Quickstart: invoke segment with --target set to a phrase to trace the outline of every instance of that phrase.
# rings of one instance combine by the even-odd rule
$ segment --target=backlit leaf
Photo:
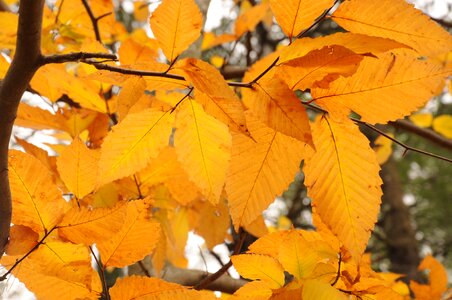
[[[335,2],[332,0],[311,0],[307,1],[297,0],[288,0],[284,1],[274,0],[270,0],[271,8],[279,25],[291,41],[293,37],[295,37],[305,29],[309,27],[315,20],[319,16]]]
[[[70,146],[66,147],[58,158],[57,163],[58,171],[67,188],[79,199],[92,192],[97,182],[97,167],[99,156],[99,152],[87,148],[84,142],[82,142],[79,138],[75,138]]]
[[[124,119],[124,118],[128,113],[130,109],[140,98],[143,95],[146,88],[146,81],[141,77],[136,77],[134,76],[129,78],[125,81],[120,93],[117,99],[117,110],[118,116],[120,121]]]
[[[431,126],[432,125],[433,117],[431,113],[417,113],[410,116],[409,117],[410,121],[414,123],[416,125],[423,128],[427,128]]]
[[[115,235],[121,228],[123,226],[126,215],[127,206],[123,203],[118,203],[117,205],[111,208],[101,208],[91,209],[84,207],[79,208],[77,207],[72,208],[65,216],[58,226],[59,234],[69,240],[75,243],[82,243],[86,245],[90,245],[101,240],[108,239]]]
[[[242,14],[238,17],[235,23],[235,35],[238,37],[242,36],[245,32],[249,31],[253,31],[260,21],[261,22],[267,14],[269,8],[268,3],[260,3],[247,10]]]
[[[24,225],[29,227],[38,233],[50,230],[61,220],[64,214],[70,207],[63,198],[61,193],[53,182],[52,177],[48,170],[40,161],[28,154],[15,150],[10,150],[9,160],[8,164],[13,206],[12,217],[12,222],[17,225]]]
[[[350,121],[338,124],[325,115],[318,118],[313,127],[313,135],[316,148],[316,153],[306,161],[303,169],[306,175],[305,184],[308,189],[308,196],[314,200],[312,204],[323,221],[351,253],[354,260],[358,262],[364,251],[370,235],[376,221],[380,203],[381,191],[381,180],[379,176],[379,167],[373,151],[369,146],[368,140],[362,135],[357,126]]]
[[[393,144],[392,140],[391,140],[384,136],[379,136],[374,142],[375,147],[374,147],[376,154],[377,160],[380,165],[384,164],[389,158],[392,154],[392,144]],[[394,137],[393,134],[387,134],[392,137]]]
[[[435,94],[438,87],[443,84],[445,78],[450,71],[444,70],[441,66],[426,60],[420,60],[413,51],[399,50],[383,54],[379,58],[367,57],[363,59],[356,73],[349,77],[341,77],[331,83],[328,89],[322,89],[316,88],[312,89],[312,95],[318,104],[327,109],[334,116],[347,115],[349,108],[360,115],[363,121],[374,123],[385,123],[389,121],[404,117],[426,103]]]
[[[26,253],[32,249],[38,242],[39,235],[30,228],[26,226],[20,225],[13,225],[10,229],[10,239],[7,246],[6,250],[6,254],[11,256],[18,255],[22,255]]]
[[[239,274],[245,278],[255,280],[261,280],[267,283],[269,287],[273,289],[282,287],[284,284],[284,271],[282,267],[278,261],[271,257],[263,255],[249,254],[243,254],[237,255],[231,257],[234,267],[239,273]]]
[[[180,54],[190,46],[193,42],[197,40],[200,34],[202,25],[202,15],[194,0],[164,0],[154,12],[151,17],[150,21],[152,30],[158,41],[167,59],[171,62]]]
[[[174,142],[178,159],[193,182],[198,185],[202,194],[213,204],[217,204],[222,192],[226,175],[226,171],[230,160],[231,138],[227,126],[205,113],[200,105],[188,98],[182,104],[176,118],[176,132]]]
[[[328,283],[324,283],[320,281],[316,280],[308,280],[303,283],[303,288],[302,295],[303,299],[329,300],[345,300],[349,299],[349,296],[339,291]]]
[[[433,120],[433,129],[437,132],[441,134],[450,139],[452,139],[452,116],[450,115],[440,115]]]
[[[429,270],[429,285],[422,285],[416,282],[411,281],[410,286],[413,290],[417,298],[421,299],[423,294],[423,293],[427,292],[427,296],[431,299],[440,299],[442,295],[447,289],[447,284],[448,280],[446,271],[439,261],[430,255],[427,255],[422,261],[418,268],[420,270]]]
[[[127,214],[122,227],[110,240],[102,240],[97,242],[97,247],[101,255],[104,266],[124,267],[134,263],[142,259],[154,249],[158,241],[160,233],[160,227],[158,223],[149,219],[148,205],[142,200],[137,200],[128,203],[127,208]]]
[[[115,126],[105,140],[102,146],[99,168],[100,174],[99,183],[102,184],[130,175],[144,168],[151,159],[156,157],[163,148],[168,145],[170,135],[172,130],[171,126],[174,116],[170,113],[153,109],[149,109],[135,114],[130,114],[119,124]]]
[[[247,114],[247,125],[254,140],[244,135],[237,133],[232,133],[232,151],[231,162],[227,176],[226,185],[231,216],[236,230],[251,223],[274,201],[275,197],[281,194],[293,180],[297,172],[304,153],[302,142],[277,132],[267,127],[253,117]]]
[[[428,16],[416,9],[410,4],[403,0],[384,0],[380,1],[366,0],[349,0],[342,3],[333,15],[333,20],[348,31],[392,39],[412,47],[424,55],[434,55],[448,52],[452,50],[452,36]]]

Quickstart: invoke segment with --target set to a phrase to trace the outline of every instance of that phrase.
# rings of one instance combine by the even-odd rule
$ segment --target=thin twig
[[[99,59],[107,59],[111,60],[116,61],[117,59],[116,55],[108,53],[101,53],[81,52],[77,52],[73,53],[63,54],[51,55],[43,56],[41,60],[41,65],[59,63],[74,62],[87,59],[92,59],[94,58]]]
[[[88,0],[81,0],[86,11],[91,21],[93,28],[93,30],[95,34],[96,40],[102,44],[102,41],[98,24],[99,21],[100,20],[95,17],[93,12],[88,2]]]
[[[296,37],[296,38],[300,38],[302,37],[318,24],[325,19],[325,18],[328,14],[340,0],[335,0],[335,1],[332,6],[331,6],[322,13],[308,28],[299,33]],[[291,40],[290,42],[292,42]]]
[[[149,271],[141,260],[139,262],[138,260],[138,265],[144,274],[148,277],[152,277]]]
[[[186,95],[180,100],[176,104],[170,111],[170,114],[172,114],[179,105],[190,95],[194,88],[195,87],[191,87]]]
[[[230,259],[229,262],[223,266],[216,272],[212,274],[205,278],[197,284],[193,289],[200,290],[204,289],[208,286],[213,282],[223,275],[232,266],[232,262]],[[240,238],[236,245],[236,246],[232,255],[236,255],[239,254],[242,248],[245,239],[247,235],[248,234],[244,231],[243,230],[240,234]]]
[[[140,185],[137,178],[136,174],[133,175],[133,176],[135,184],[136,184],[137,192],[138,190],[139,199],[144,199],[143,195],[141,191]]]
[[[335,279],[331,284],[331,286],[334,286],[338,281],[340,277],[341,273],[341,268],[342,256],[339,252],[338,268],[337,274]]]
[[[104,294],[107,300],[110,300],[110,296],[108,291],[108,287],[106,281],[105,272],[105,268],[104,268],[95,254],[91,246],[89,246],[90,251],[94,258],[97,265],[98,266],[100,275],[104,290]]]
[[[256,83],[264,76],[276,65],[280,58],[279,56],[272,62],[273,63],[269,66],[260,74],[253,80],[249,83],[247,83],[251,86]]]
[[[452,159],[445,157],[426,151],[416,148],[410,146],[392,137],[381,130],[370,124],[352,117],[349,118],[356,123],[361,124],[389,139],[398,145],[404,148],[405,149],[404,154],[405,154],[409,151],[415,152],[418,153],[435,158],[451,163],[452,163]],[[302,104],[308,107],[321,112],[323,113],[327,113],[329,112],[321,108],[310,103],[304,102],[302,102]]]
[[[34,246],[21,258],[17,260],[16,261],[13,265],[5,274],[0,277],[0,282],[5,280],[10,273],[25,259],[32,253],[37,249],[39,248],[39,246],[43,244],[46,239],[57,227],[53,227],[53,228],[46,232],[45,234],[38,243]]]

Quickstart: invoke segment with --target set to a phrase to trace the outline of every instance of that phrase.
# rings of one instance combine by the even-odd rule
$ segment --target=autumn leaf
[[[308,189],[308,196],[314,200],[312,204],[323,221],[332,232],[336,234],[344,245],[351,253],[354,261],[358,262],[365,249],[368,239],[376,221],[380,203],[381,191],[381,180],[379,176],[379,166],[366,138],[360,133],[358,128],[351,121],[338,123],[326,116],[318,117],[313,127],[313,134],[316,151],[312,156],[307,159],[303,168],[306,177],[305,184]]]
[[[21,255],[25,254],[33,248],[38,242],[39,235],[30,228],[26,226],[20,225],[13,225],[10,229],[10,240],[7,246],[5,253],[10,256]]]
[[[113,236],[120,230],[124,223],[127,207],[127,205],[123,203],[118,203],[117,205],[111,208],[101,208],[91,209],[84,207],[75,207],[68,211],[61,222],[58,225],[58,231],[60,235],[75,243],[82,243],[86,245],[90,245],[98,241],[111,238]]]
[[[242,254],[240,255],[232,256],[231,259],[233,263],[235,269],[245,278],[256,280],[261,280],[268,284],[270,288],[274,289],[284,286],[284,272],[282,267],[278,261],[271,257],[263,255],[251,254]]]
[[[202,15],[194,0],[164,0],[154,12],[152,15],[150,20],[151,28],[161,47],[165,55],[170,62],[174,61],[176,57],[189,47],[192,43],[196,41],[200,35],[202,23]]]
[[[70,191],[72,191],[77,199],[81,199],[94,190],[97,182],[97,167],[99,156],[97,151],[89,149],[86,146],[79,138],[75,138],[70,146],[64,149],[64,150],[58,158],[57,163],[58,171],[63,181]]]
[[[193,182],[198,185],[202,194],[213,204],[217,204],[222,192],[226,175],[226,172],[230,158],[231,138],[227,126],[205,113],[200,105],[188,98],[181,106],[177,113],[176,122],[176,133],[174,138],[174,142],[178,159]]]
[[[238,38],[248,31],[253,31],[258,24],[262,21],[267,14],[269,7],[268,3],[260,3],[247,10],[242,14],[238,17],[235,23],[235,34]]]
[[[272,202],[277,195],[281,194],[292,180],[299,169],[299,165],[304,154],[303,143],[273,130],[267,127],[250,115],[247,119],[248,128],[254,140],[239,133],[232,133],[232,146],[231,161],[226,180],[226,190],[228,197],[231,217],[236,230],[253,222],[259,215]]]
[[[118,116],[120,121],[123,120],[128,113],[130,109],[140,98],[144,94],[146,87],[146,81],[141,77],[130,77],[125,81],[121,91],[117,99],[118,106],[117,110]]]
[[[441,115],[433,119],[433,121],[432,126],[435,131],[450,139],[452,139],[452,117],[449,115]]]
[[[259,81],[256,85],[255,89],[247,91],[243,91],[243,100],[246,106],[263,122],[268,126],[276,131],[297,139],[308,144],[312,144],[312,140],[308,118],[305,109],[300,101],[284,82],[279,79],[275,79]]]
[[[280,1],[276,0],[270,0],[271,8],[279,25],[291,41],[295,37],[303,31],[301,30],[308,28],[315,20],[318,17],[333,4],[334,0],[311,0],[307,1],[295,0]]]
[[[158,241],[160,233],[160,227],[158,223],[149,219],[148,206],[144,200],[138,200],[127,203],[127,214],[122,227],[112,238],[108,240],[104,239],[96,243],[97,247],[102,258],[103,266],[112,266],[120,268],[130,265],[142,259],[154,249]]]
[[[405,116],[416,110],[423,105],[436,93],[437,87],[442,84],[449,71],[445,70],[439,65],[427,60],[420,60],[411,50],[396,50],[381,55],[377,58],[367,57],[363,59],[358,69],[352,76],[339,78],[330,84],[329,89],[312,88],[312,95],[316,102],[336,117],[345,116],[351,110],[361,115],[362,120],[371,123],[385,123]]]
[[[149,161],[157,156],[161,149],[168,145],[169,138],[172,129],[171,126],[174,115],[167,112],[161,111],[154,109],[148,109],[138,113],[128,115],[121,123],[115,126],[105,140],[102,146],[101,155],[99,163],[99,185],[104,184],[116,179],[128,176],[144,168]]]
[[[347,30],[352,32],[392,39],[405,44],[417,50],[420,54],[431,56],[448,52],[452,50],[452,36],[439,25],[419,10],[415,9],[412,5],[403,0],[385,0],[381,1],[365,0],[349,0],[343,2],[335,12],[332,17],[334,21]]]
[[[422,299],[440,299],[442,295],[447,289],[447,284],[448,280],[446,271],[439,261],[430,255],[427,255],[422,261],[418,268],[420,270],[429,270],[429,285],[423,285],[413,281],[410,282],[410,286],[417,298]]]
[[[350,298],[346,294],[342,293],[335,288],[328,284],[317,280],[308,280],[303,284],[303,288],[302,295],[303,299],[329,300],[346,300]]]
[[[202,207],[199,213],[199,222],[195,230],[201,236],[205,239],[206,244],[209,249],[213,249],[213,247],[219,244],[223,243],[226,237],[228,229],[230,226],[230,218],[227,204],[225,199],[221,199],[217,206],[210,205],[209,203],[203,203]],[[207,224],[215,224],[215,226],[204,226]]]
[[[64,214],[70,207],[63,198],[61,193],[53,182],[52,177],[48,170],[40,161],[28,154],[15,150],[10,150],[9,161],[8,165],[13,205],[12,222],[17,225],[24,225],[29,227],[36,232],[46,232],[50,230],[62,219]]]

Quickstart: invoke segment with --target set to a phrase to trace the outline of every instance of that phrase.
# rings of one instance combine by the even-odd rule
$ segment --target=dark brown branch
[[[338,281],[340,277],[341,273],[341,268],[342,256],[339,252],[338,268],[337,273],[335,280],[331,283],[331,286],[334,286]]]
[[[98,23],[102,16],[100,18],[96,18],[88,2],[88,0],[82,0],[83,5],[91,21],[96,40],[102,44],[102,39],[101,37],[99,28]]]
[[[0,0],[0,11],[4,11],[9,12],[11,11],[10,7],[2,0]]]
[[[91,246],[89,246],[90,251],[93,256],[95,261],[97,265],[103,287],[103,294],[104,294],[106,299],[109,300],[110,300],[110,296],[108,290],[108,286],[106,281],[105,270],[104,265],[103,267],[100,261],[95,254]]]
[[[39,62],[42,58],[40,48],[42,19],[44,0],[20,0],[19,17],[16,46],[16,51],[11,64],[0,86],[0,111],[2,115],[0,119],[0,154],[0,257],[2,256],[9,237],[9,231],[11,220],[12,204],[8,176],[8,152],[9,142],[13,125],[16,115],[19,103],[24,92],[27,88],[31,79],[39,66]]]
[[[0,282],[5,280],[10,273],[25,259],[32,253],[39,248],[40,244],[41,246],[47,238],[57,227],[54,227],[47,232],[45,234],[38,243],[29,250],[26,254],[16,261],[12,267],[4,274],[0,277]]]
[[[102,53],[80,52],[75,52],[77,53],[72,53],[56,55],[51,55],[43,56],[41,60],[41,65],[59,63],[74,62],[87,59],[106,59],[115,60],[117,59],[116,55],[108,53]]]
[[[225,274],[232,265],[232,261],[230,259],[229,262],[220,268],[218,271],[214,273],[209,275],[202,280],[195,286],[193,287],[197,290],[201,290],[207,288],[207,286],[209,286],[219,278]],[[241,231],[240,236],[233,253],[232,255],[236,255],[240,253],[241,250],[247,234],[245,231]]]
[[[435,144],[442,147],[447,149],[452,150],[452,139],[449,139],[429,129],[420,128],[413,123],[409,121],[405,120],[398,120],[398,121],[388,123],[392,126],[396,128],[408,131],[422,137]]]

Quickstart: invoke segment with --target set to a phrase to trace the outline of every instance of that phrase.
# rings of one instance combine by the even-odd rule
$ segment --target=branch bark
[[[2,0],[0,0],[0,11],[4,11],[9,12],[11,11],[8,5]]]
[[[21,98],[29,83],[39,66],[42,57],[40,49],[42,20],[44,0],[21,0],[19,10],[19,20],[15,54],[9,69],[0,85],[0,111],[2,114],[0,121],[0,156],[0,257],[2,256],[9,237],[9,232],[12,212],[11,195],[8,177],[8,152],[9,142],[13,125]]]
[[[395,122],[390,122],[389,124],[396,128],[408,131],[422,137],[431,142],[437,145],[447,149],[452,150],[452,139],[449,139],[429,129],[421,128],[410,122],[406,120],[399,120]]]

